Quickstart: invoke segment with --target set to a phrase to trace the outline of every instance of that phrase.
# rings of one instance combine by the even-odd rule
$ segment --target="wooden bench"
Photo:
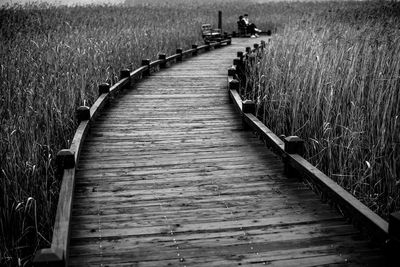
[[[211,25],[209,24],[203,24],[201,28],[202,32],[202,36],[203,40],[207,43],[221,41],[223,36],[222,37],[222,33],[221,29],[213,29]]]
[[[238,32],[238,36],[241,37],[250,37],[250,33],[247,32],[247,28],[245,24],[244,26],[240,21],[237,22]]]

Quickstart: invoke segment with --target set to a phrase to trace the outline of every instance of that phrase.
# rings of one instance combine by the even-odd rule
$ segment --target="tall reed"
[[[286,18],[276,15],[284,7],[276,3],[263,5],[236,0],[222,1],[158,1],[137,3],[132,6],[62,6],[58,7],[46,5],[6,6],[0,9],[0,215],[0,265],[24,265],[29,263],[33,253],[37,248],[49,245],[54,218],[60,182],[60,178],[55,176],[54,161],[57,150],[68,147],[76,126],[74,116],[75,108],[85,102],[89,105],[97,98],[97,85],[107,80],[111,83],[117,82],[120,69],[128,67],[132,69],[138,67],[142,58],[156,59],[158,53],[173,54],[178,47],[188,48],[194,43],[201,43],[200,25],[204,23],[217,24],[217,10],[223,10],[223,22],[224,30],[231,31],[235,29],[238,15],[248,12],[261,27],[272,27],[284,22]]]
[[[305,139],[307,148],[306,158],[374,210],[385,217],[391,212],[400,209],[400,40],[400,4],[384,4],[376,2],[356,5],[341,4],[306,14],[300,19],[286,25],[284,31],[274,36],[257,64],[249,71],[246,97],[256,101],[258,115],[276,134],[297,135]]]

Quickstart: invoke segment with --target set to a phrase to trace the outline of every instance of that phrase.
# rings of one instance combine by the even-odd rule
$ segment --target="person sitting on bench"
[[[244,14],[243,18],[242,19],[244,23],[246,26],[247,32],[249,32],[253,38],[256,37],[258,37],[258,33],[259,33],[262,31],[258,29],[254,23],[250,23],[250,22],[248,18],[248,14]]]
[[[243,16],[239,16],[239,19],[237,23],[238,23],[238,28],[241,29],[246,29],[247,27],[246,21],[245,21]]]
[[[241,16],[243,15],[239,16],[239,20],[237,22],[239,35],[242,36],[246,36],[250,33],[247,30],[247,26],[244,20],[243,21],[243,16]]]

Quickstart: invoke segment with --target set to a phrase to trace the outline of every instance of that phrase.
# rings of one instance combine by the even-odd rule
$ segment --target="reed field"
[[[129,5],[109,6],[52,6],[41,4],[22,6],[6,6],[0,9],[0,152],[0,265],[28,265],[34,251],[40,247],[49,246],[60,184],[60,177],[55,174],[55,156],[60,149],[67,148],[77,126],[74,115],[76,107],[84,104],[91,105],[97,97],[97,84],[107,81],[112,84],[118,80],[119,72],[122,68],[137,68],[143,58],[156,59],[158,53],[174,54],[177,48],[189,49],[193,43],[202,43],[200,28],[203,23],[217,24],[217,10],[224,10],[224,23],[227,31],[232,31],[236,26],[236,18],[246,8],[237,1],[223,1],[217,2],[208,0],[200,2],[176,0],[166,1],[133,1]],[[256,10],[254,16],[261,18],[261,25],[267,27],[272,21],[272,17],[281,6],[263,6],[264,12],[256,7],[262,6],[250,3],[249,7]],[[261,16],[269,13],[271,18]]]
[[[297,135],[306,141],[306,157],[316,166],[380,215],[385,218],[391,213],[400,209],[400,30],[400,3],[380,3],[341,4],[307,14],[297,21],[289,22],[282,31],[277,33],[256,64],[249,66],[245,97],[257,102],[257,114],[272,131],[279,135]]]
[[[397,118],[399,111],[399,86],[398,82],[400,54],[397,6],[357,2],[276,2],[227,0],[213,1],[178,0],[164,1],[142,1],[126,1],[126,5],[59,6],[43,5],[5,6],[0,9],[0,242],[0,265],[28,266],[35,250],[49,245],[61,179],[55,172],[55,155],[61,148],[68,148],[76,127],[75,108],[85,103],[90,106],[97,97],[97,85],[105,81],[115,84],[122,68],[136,69],[143,58],[156,59],[159,53],[173,54],[178,47],[187,49],[194,43],[202,44],[200,26],[204,23],[217,24],[217,10],[223,10],[223,30],[230,32],[236,29],[237,16],[247,12],[260,29],[271,29],[275,34],[261,62],[251,71],[247,95],[257,100],[259,115],[267,118],[266,122],[276,133],[301,135],[306,140],[308,157],[319,167],[375,210],[384,215],[399,206],[399,126]]]

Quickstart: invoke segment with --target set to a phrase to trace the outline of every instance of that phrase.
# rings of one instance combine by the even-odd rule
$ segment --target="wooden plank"
[[[220,264],[223,259],[225,264],[230,261],[232,265],[237,260],[244,260],[239,256],[244,254],[250,256],[250,261],[261,262],[263,258],[268,261],[267,259],[282,260],[291,258],[289,252],[302,246],[305,249],[311,250],[316,247],[316,257],[324,255],[324,251],[328,250],[330,255],[340,259],[343,263],[345,258],[340,257],[341,251],[347,256],[355,254],[355,260],[359,255],[356,250],[366,253],[365,249],[356,249],[356,245],[365,245],[365,242],[353,242],[340,248],[340,237],[332,237],[324,239],[320,238],[299,239],[291,241],[254,243],[251,245],[245,242],[237,245],[221,246],[214,242],[212,246],[206,247],[199,247],[191,249],[185,249],[180,246],[178,253],[184,257],[186,263],[192,262],[193,264],[208,263],[208,258],[199,257],[199,254],[207,254]],[[157,260],[157,255],[159,260],[165,261],[168,260],[177,260],[177,251],[172,244],[170,249],[163,249],[156,244],[152,247],[141,250],[135,250],[135,252],[123,250],[114,250],[109,251],[105,250],[102,254],[102,260],[97,254],[83,254],[86,259],[86,263],[94,263],[100,260],[112,262],[119,258],[127,258],[132,261],[144,262]],[[304,263],[310,260],[310,256],[304,258]],[[274,258],[272,254],[279,254],[280,258]],[[286,256],[278,251],[287,251]],[[163,254],[160,255],[157,251],[163,251]],[[310,261],[314,264],[319,264],[314,261]],[[331,249],[326,245],[331,244]],[[256,251],[260,251],[257,256]],[[318,250],[321,246],[324,248]]]
[[[319,223],[307,225],[293,225],[289,230],[286,228],[274,228],[271,233],[258,229],[250,229],[244,235],[242,230],[232,231],[223,231],[207,233],[200,233],[178,234],[174,235],[177,244],[183,249],[188,248],[189,242],[194,244],[194,247],[204,247],[214,243],[218,246],[223,246],[242,245],[244,240],[256,244],[268,241],[268,243],[277,242],[284,240],[288,241],[292,241],[311,238],[315,240],[317,238],[328,238],[338,236],[344,237],[357,235],[359,233],[350,225],[344,225],[334,221],[329,222]],[[137,250],[138,242],[143,243],[144,248],[156,245],[160,248],[168,250],[173,241],[170,236],[166,235],[154,236],[149,235],[138,237],[132,236],[117,243],[112,240],[103,239],[102,245],[106,249],[116,249],[126,251],[130,250],[133,251]],[[77,254],[84,254],[88,255],[96,253],[97,248],[93,245],[86,248],[88,240],[83,240],[75,249],[81,249]],[[352,241],[355,243],[356,239]]]
[[[58,203],[56,216],[53,231],[52,241],[50,249],[46,249],[40,250],[36,253],[34,261],[36,265],[45,264],[48,262],[57,262],[60,266],[69,264],[68,263],[70,233],[70,223],[72,215],[72,201],[75,184],[75,167],[70,169],[65,169],[63,175]]]
[[[247,113],[243,115],[246,122],[249,126],[259,134],[260,134],[262,138],[266,141],[267,145],[270,146],[275,153],[281,156],[284,154],[284,144],[282,140],[274,133],[260,121],[252,114]]]
[[[372,233],[383,242],[388,239],[388,223],[353,196],[331,179],[299,155],[295,154],[289,154],[290,163],[301,173],[305,175],[315,183],[320,184],[329,197],[334,199],[334,201],[350,212],[352,216],[361,221],[364,227],[368,227],[371,232]]]
[[[251,40],[247,38],[230,47],[224,47],[208,54],[202,54],[157,73],[134,85],[134,90],[128,90],[116,97],[95,123],[82,151],[82,159],[76,172],[77,184],[73,207],[70,266],[186,266],[201,266],[264,265],[296,265],[342,264],[346,258],[354,261],[354,267],[380,259],[380,254],[365,241],[361,239],[358,231],[346,222],[342,216],[327,204],[320,203],[319,198],[304,183],[282,176],[283,166],[280,159],[267,150],[256,136],[242,130],[242,120],[228,104],[226,93],[226,70],[232,62],[230,58],[238,50],[242,50]],[[241,112],[241,98],[237,93],[236,98]],[[194,50],[187,50],[186,54],[191,54]]]

